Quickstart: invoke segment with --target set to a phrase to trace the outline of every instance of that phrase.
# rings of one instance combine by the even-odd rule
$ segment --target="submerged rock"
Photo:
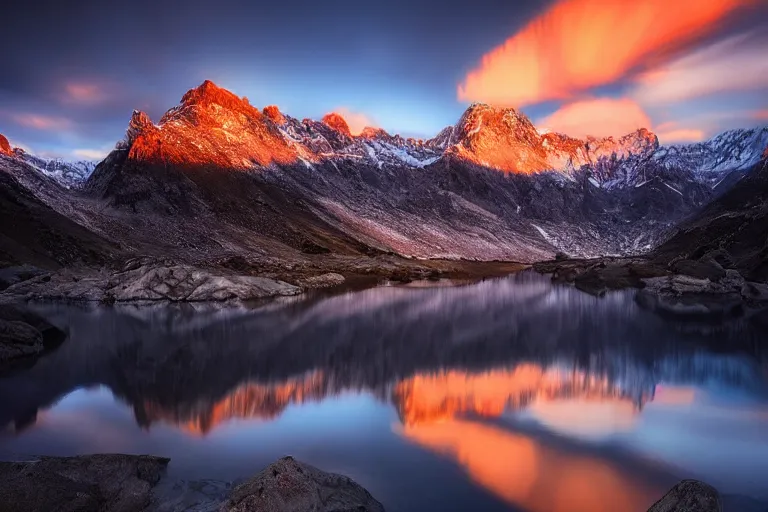
[[[718,491],[711,486],[702,482],[694,480],[684,480],[678,484],[648,510],[648,512],[720,512],[722,509],[722,504]]]
[[[0,462],[0,512],[78,511],[133,512],[143,510],[150,502],[152,487],[158,482],[169,459],[160,457],[111,454],[73,457],[44,457],[38,460],[19,462]]]
[[[220,508],[220,512],[303,512],[312,510],[318,512],[384,512],[383,506],[362,487],[348,477],[324,472],[314,467],[297,461],[291,457],[285,457],[272,464],[250,480],[234,489],[230,497]]]

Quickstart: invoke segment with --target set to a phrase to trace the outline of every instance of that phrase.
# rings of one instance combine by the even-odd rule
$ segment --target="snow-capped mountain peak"
[[[7,138],[0,134],[0,155],[9,158],[20,160],[24,162],[42,174],[47,176],[67,188],[79,188],[91,174],[96,166],[96,162],[87,160],[73,161],[69,161],[59,158],[46,158],[30,154],[19,148],[13,148],[10,144]]]

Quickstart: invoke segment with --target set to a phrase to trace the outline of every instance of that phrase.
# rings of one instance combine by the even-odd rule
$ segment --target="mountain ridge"
[[[157,257],[171,257],[186,261],[218,261],[237,256],[300,260],[327,253],[357,259],[391,255],[419,260],[428,259],[535,262],[563,253],[580,257],[636,255],[648,253],[668,238],[680,222],[740,181],[768,145],[768,128],[727,132],[723,137],[690,146],[661,146],[653,133],[642,129],[621,137],[576,139],[557,133],[541,133],[525,115],[513,109],[473,104],[457,123],[428,140],[405,138],[371,126],[354,136],[342,116],[332,114],[319,121],[291,117],[272,104],[260,110],[246,100],[208,81],[184,94],[179,104],[166,112],[156,124],[140,110],[133,113],[124,138],[87,179],[81,189],[69,194],[49,192],[45,185],[35,192],[49,205],[110,240]]]

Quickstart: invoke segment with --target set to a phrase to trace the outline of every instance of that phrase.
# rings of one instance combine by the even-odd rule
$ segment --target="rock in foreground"
[[[82,511],[136,512],[144,509],[150,503],[151,489],[158,482],[169,459],[150,456],[121,455],[117,454],[58,458],[46,457],[34,461],[18,462],[0,462],[0,512]]]
[[[341,475],[326,473],[306,464],[297,461],[290,457],[285,457],[270,465],[252,479],[234,489],[230,497],[220,508],[220,512],[303,512],[307,511],[328,512],[384,512],[384,507],[363,488],[349,478]]]
[[[720,512],[722,509],[722,505],[718,491],[710,485],[694,480],[684,480],[678,484],[648,510],[648,512]]]
[[[34,313],[9,305],[0,305],[0,364],[8,361],[40,355],[44,350],[54,348],[64,340],[66,334]]]

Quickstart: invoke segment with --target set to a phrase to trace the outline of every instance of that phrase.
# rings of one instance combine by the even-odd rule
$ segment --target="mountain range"
[[[281,277],[296,272],[342,271],[365,274],[382,262],[388,267],[417,266],[429,260],[533,262],[555,258],[665,254],[668,261],[707,248],[733,246],[738,253],[749,252],[751,270],[764,264],[766,236],[761,208],[765,209],[768,127],[728,131],[702,143],[664,146],[645,128],[621,137],[576,139],[562,134],[541,132],[519,110],[472,104],[457,123],[428,140],[406,138],[371,127],[354,136],[342,116],[331,113],[319,121],[293,118],[273,106],[259,108],[208,81],[191,90],[155,123],[144,112],[133,112],[124,138],[98,166],[41,159],[14,148],[0,136],[0,207],[6,219],[0,237],[0,258],[6,265],[31,264],[45,268],[118,266],[132,257],[166,258],[201,267],[247,267],[249,273]],[[743,235],[716,233],[708,228],[715,219],[722,229],[737,233],[749,223]]]

